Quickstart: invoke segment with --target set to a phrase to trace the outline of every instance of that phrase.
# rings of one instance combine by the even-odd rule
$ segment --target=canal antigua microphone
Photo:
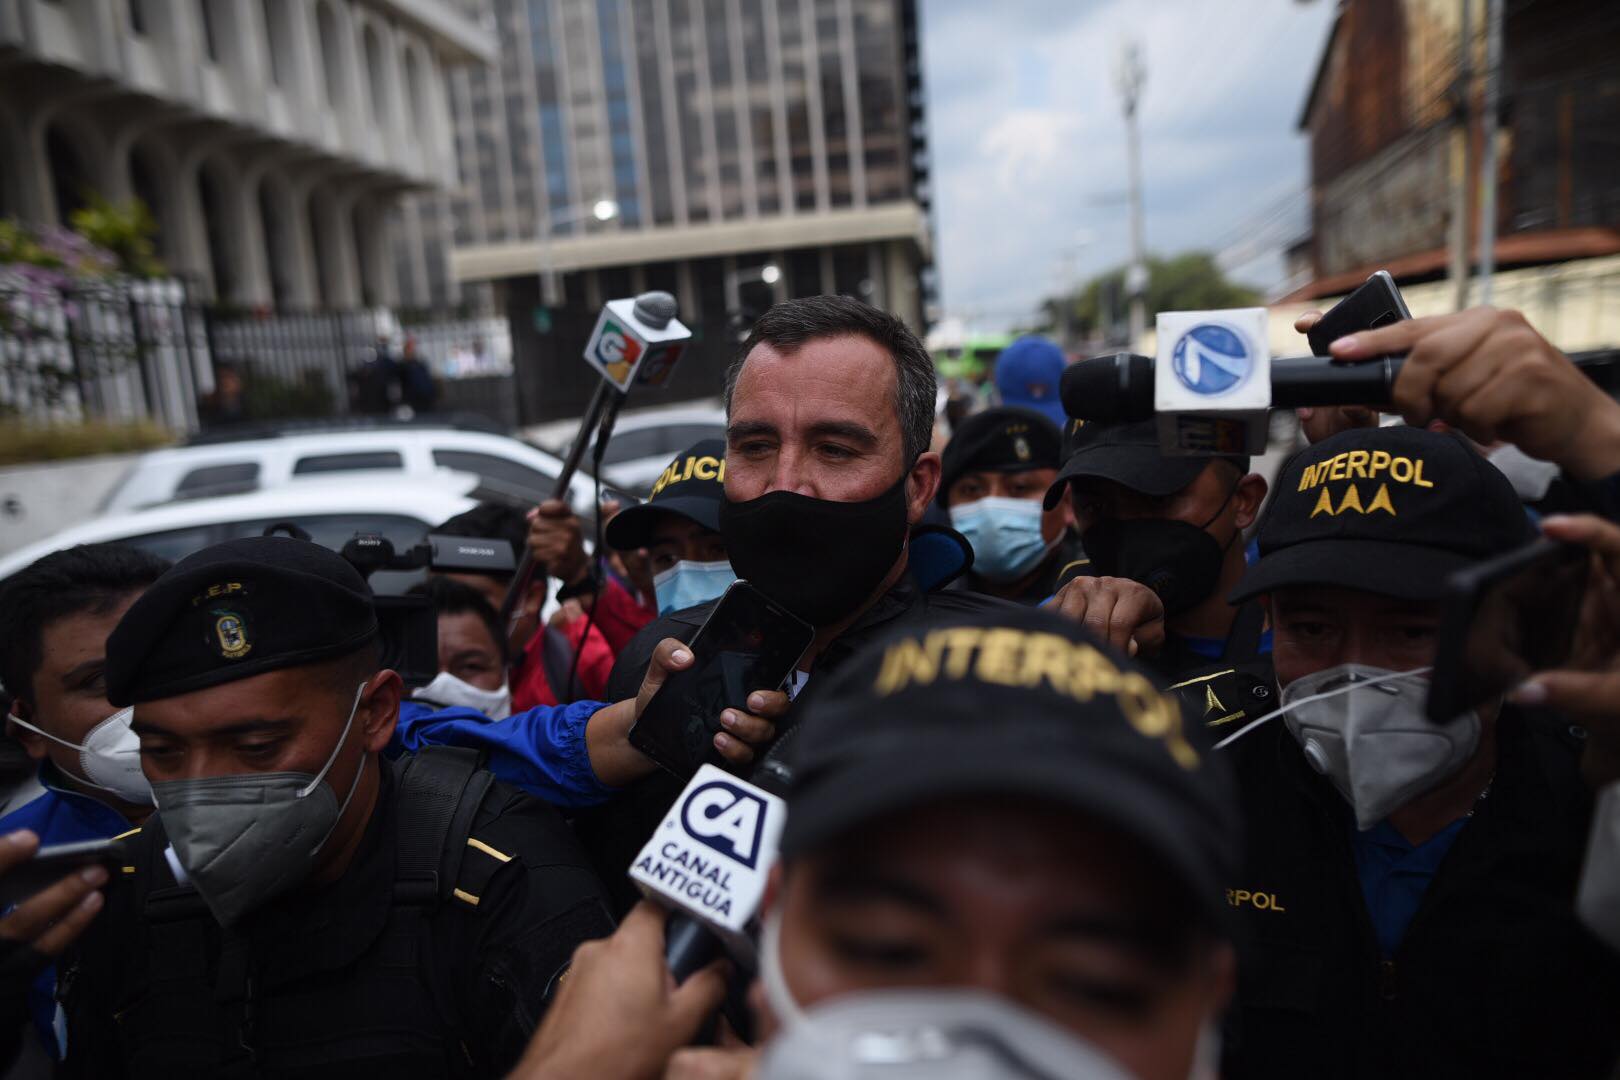
[[[666,928],[666,962],[679,983],[724,952],[748,970],[757,969],[756,924],[786,816],[786,805],[779,796],[711,765],[703,765],[681,793],[630,868],[629,875],[644,894],[672,913]],[[763,768],[756,777],[770,783],[771,774]]]

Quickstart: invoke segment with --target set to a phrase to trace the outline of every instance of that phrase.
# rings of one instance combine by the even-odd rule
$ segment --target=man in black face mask
[[[976,593],[942,589],[970,566],[972,548],[953,530],[919,526],[940,482],[940,456],[929,451],[935,408],[935,369],[920,341],[898,318],[849,297],[817,296],[777,304],[755,323],[726,379],[728,421],[724,502],[718,521],[734,571],[743,579],[817,627],[816,637],[791,688],[795,695],[862,646],[900,623],[1005,608],[1004,602]],[[680,788],[670,777],[654,777],[606,810],[614,821],[587,842],[605,875],[613,867],[619,879]],[[712,602],[665,616],[642,630],[619,657],[609,684],[610,698],[625,686],[633,697],[657,643],[666,636],[689,642],[714,606]]]
[[[1211,724],[1236,722],[1252,707],[1267,707],[1271,701],[1270,638],[1263,611],[1256,602],[1234,607],[1226,598],[1245,573],[1243,530],[1253,524],[1268,488],[1263,477],[1249,472],[1248,457],[1197,458],[1163,455],[1154,422],[1103,426],[1071,421],[1066,433],[1068,460],[1045,499],[1049,509],[1068,493],[1090,564],[1073,569],[1050,605],[1120,648],[1138,656],[1181,690],[1191,712]]]
[[[934,418],[935,374],[932,358],[901,320],[850,297],[816,296],[777,304],[756,322],[726,380],[728,423],[724,501],[719,523],[733,567],[739,576],[816,627],[816,638],[795,685],[839,662],[859,645],[898,620],[982,610],[998,602],[973,594],[938,590],[967,569],[972,551],[959,535],[947,530],[917,528],[935,494],[942,474],[939,454],[928,451]],[[646,627],[621,657],[610,688],[646,667],[651,647],[665,635],[688,641],[709,612],[708,604]]]

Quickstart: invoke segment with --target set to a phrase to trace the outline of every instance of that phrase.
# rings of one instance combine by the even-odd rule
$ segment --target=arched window
[[[227,252],[231,231],[226,216],[226,187],[213,169],[206,166],[198,170],[198,195],[201,208],[216,300],[229,301],[235,293],[236,281]]]
[[[409,99],[411,124],[420,137],[430,122],[426,109],[427,98],[424,83],[425,74],[422,66],[418,61],[416,50],[408,47],[404,52],[404,74]]]
[[[363,34],[365,61],[369,77],[372,118],[380,124],[386,123],[389,116],[389,103],[387,93],[387,75],[385,67],[385,55],[380,37],[374,26],[367,24]]]
[[[296,81],[292,21],[294,14],[294,6],[284,0],[261,0],[266,32],[266,47],[269,58],[270,74],[273,84],[286,89]]]
[[[89,194],[94,191],[93,177],[84,156],[72,138],[58,126],[52,125],[46,131],[46,153],[51,175],[52,190],[55,198],[58,222],[66,227],[69,222],[71,214],[87,204]]]
[[[317,8],[317,28],[322,58],[327,101],[334,108],[340,108],[344,104],[346,87],[343,64],[342,34],[339,22],[330,3],[322,1]]]
[[[162,254],[169,215],[168,194],[164,171],[157,155],[148,147],[138,145],[131,150],[129,161],[130,184],[133,194],[150,211],[157,228],[154,244],[155,249]]]
[[[291,269],[288,265],[288,236],[282,208],[269,180],[260,180],[257,201],[274,305],[278,308],[285,308],[292,299]]]

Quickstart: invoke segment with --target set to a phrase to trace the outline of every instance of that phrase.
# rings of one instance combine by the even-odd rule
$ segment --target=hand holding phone
[[[1456,573],[1450,578],[1435,663],[1431,673],[1427,712],[1430,721],[1444,725],[1474,707],[1502,697],[1533,674],[1564,666],[1570,654],[1585,597],[1589,568],[1589,554],[1581,546],[1540,538],[1525,547]]]
[[[105,902],[99,890],[122,865],[126,854],[120,841],[107,840],[40,848],[38,838],[31,831],[21,830],[0,837],[0,905],[13,908],[0,921],[0,941],[28,947],[45,958],[57,955],[80,935]]]
[[[814,638],[814,628],[764,596],[745,581],[735,582],[727,589],[689,645],[695,661],[686,669],[668,674],[654,696],[642,706],[628,737],[630,745],[679,778],[688,779],[703,764],[727,765],[727,761],[714,746],[715,736],[723,731],[721,716],[728,711],[750,713],[749,700],[752,693],[779,689],[793,673]]]

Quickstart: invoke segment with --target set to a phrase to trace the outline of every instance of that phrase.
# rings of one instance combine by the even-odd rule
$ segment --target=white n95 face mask
[[[781,910],[779,906],[763,918],[760,947],[760,976],[769,1005],[783,1027],[765,1048],[754,1080],[1131,1080],[1129,1072],[1102,1051],[1066,1029],[998,995],[970,989],[904,988],[847,994],[803,1010],[788,989],[780,962]],[[1221,1046],[1211,1021],[1203,1029],[1188,1080],[1213,1080]]]
[[[511,693],[509,683],[504,683],[495,690],[483,690],[445,671],[439,673],[430,683],[412,691],[412,698],[440,708],[465,707],[481,713],[490,720],[500,720],[511,716]]]
[[[1578,917],[1592,932],[1612,948],[1620,951],[1620,781],[1615,781],[1600,790],[1596,799],[1586,855],[1577,891],[1576,906]]]
[[[58,744],[79,752],[80,772],[73,778],[88,785],[108,792],[125,802],[138,805],[153,805],[152,788],[141,768],[139,739],[130,726],[133,708],[123,708],[89,730],[82,744],[71,743],[15,716],[8,717],[12,722]]]
[[[1471,710],[1444,726],[1431,722],[1424,713],[1429,684],[1420,671],[1400,672],[1353,663],[1326,669],[1293,681],[1282,690],[1280,714],[1311,766],[1328,778],[1353,809],[1358,830],[1368,830],[1409,801],[1429,791],[1459,771],[1470,760],[1480,744],[1481,724],[1478,712]]]

